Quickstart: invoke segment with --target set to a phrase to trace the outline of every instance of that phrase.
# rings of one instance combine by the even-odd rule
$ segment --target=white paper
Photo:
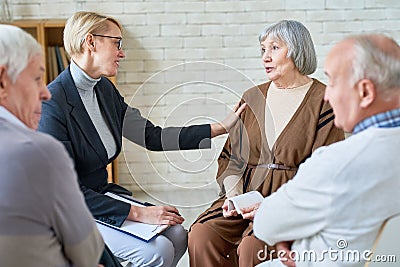
[[[263,201],[264,197],[257,191],[251,191],[244,194],[239,195],[229,198],[228,199],[228,211],[235,210],[236,210],[238,214],[242,214],[241,209],[243,208],[247,208]]]
[[[114,226],[98,220],[96,222],[122,232],[140,239],[147,242],[160,233],[169,227],[169,225],[165,225],[149,224],[133,221],[125,220],[121,227]],[[137,201],[128,199],[109,192],[108,191],[105,195],[132,205],[144,207],[146,206],[144,204]]]

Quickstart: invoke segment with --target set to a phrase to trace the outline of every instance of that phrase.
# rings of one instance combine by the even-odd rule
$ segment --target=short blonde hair
[[[122,30],[120,23],[115,19],[111,17],[92,12],[81,11],[76,13],[66,21],[66,25],[64,31],[64,44],[66,52],[71,56],[82,53],[83,52],[82,45],[88,33],[92,33],[101,34],[108,30],[108,26],[106,22],[110,21],[119,27],[120,30]]]

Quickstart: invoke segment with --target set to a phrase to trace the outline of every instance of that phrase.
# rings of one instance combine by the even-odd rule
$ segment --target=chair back
[[[382,225],[374,243],[373,247],[371,251],[373,253],[371,257],[371,261],[365,262],[365,267],[369,267],[400,266],[400,214],[397,215],[386,220]]]

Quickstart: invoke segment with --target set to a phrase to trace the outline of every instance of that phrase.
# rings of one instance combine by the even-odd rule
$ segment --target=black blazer
[[[75,168],[78,174],[79,182],[87,204],[94,217],[99,220],[115,225],[120,226],[129,214],[130,205],[103,195],[107,191],[131,195],[129,191],[115,184],[107,184],[107,173],[106,166],[117,157],[121,150],[123,136],[137,144],[153,151],[206,148],[211,147],[210,134],[210,125],[198,125],[186,127],[169,127],[162,129],[141,116],[139,110],[128,106],[111,81],[103,77],[96,85],[94,89],[96,93],[100,108],[116,142],[117,150],[114,156],[109,159],[105,148],[85,108],[71,76],[69,67],[52,82],[48,86],[52,96],[51,100],[44,102],[42,106],[42,116],[39,126],[39,131],[50,134],[63,143],[75,163]]]

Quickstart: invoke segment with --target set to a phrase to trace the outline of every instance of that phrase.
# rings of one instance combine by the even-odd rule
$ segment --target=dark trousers
[[[113,254],[110,250],[106,244],[105,247],[105,248],[99,262],[101,264],[105,266],[103,267],[122,267],[122,266],[119,261]]]

